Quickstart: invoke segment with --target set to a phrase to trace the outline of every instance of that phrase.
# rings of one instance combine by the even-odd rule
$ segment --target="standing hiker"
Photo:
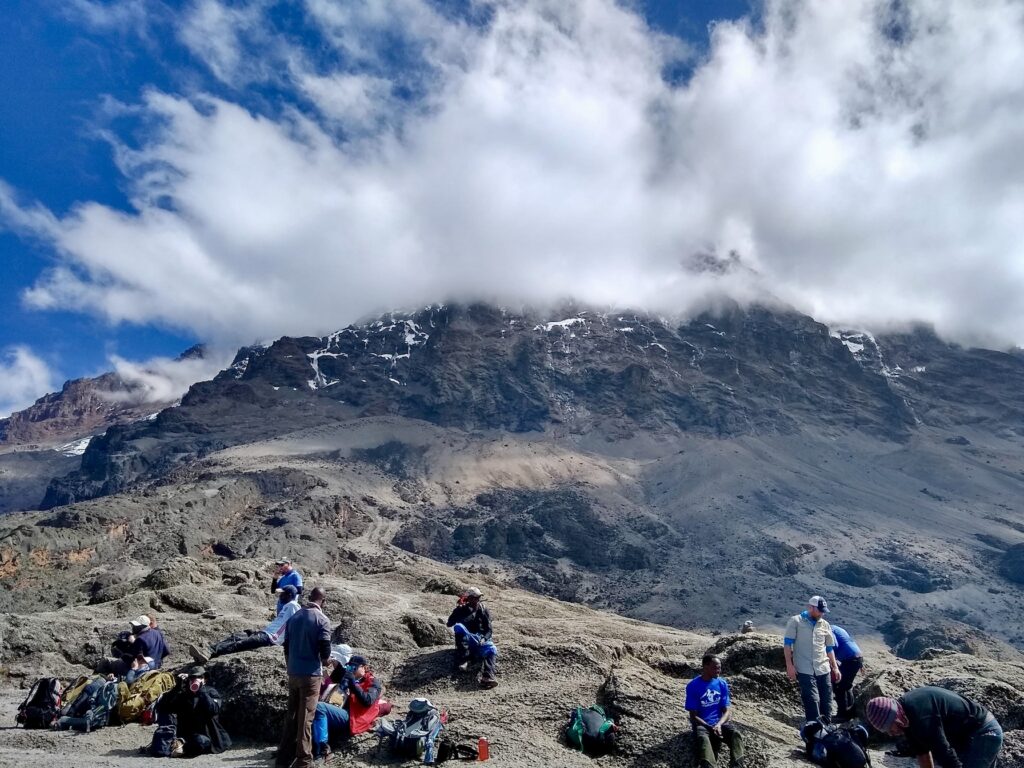
[[[832,631],[836,640],[835,657],[838,662],[841,679],[835,684],[834,689],[837,707],[837,720],[849,720],[855,717],[853,687],[854,679],[861,669],[863,664],[863,656],[860,648],[847,631],[840,626],[832,625]]]
[[[497,687],[496,672],[497,649],[492,640],[492,624],[488,609],[481,604],[482,594],[478,588],[474,587],[467,590],[460,598],[457,605],[447,620],[447,626],[453,628],[455,634],[456,650],[455,666],[457,671],[467,671],[471,660],[482,660],[483,671],[479,685],[485,688]]]
[[[290,585],[296,588],[297,594],[301,595],[303,591],[303,580],[301,574],[294,568],[290,559],[283,558],[275,561],[276,569],[270,588],[271,593],[277,593],[286,586]]]
[[[902,737],[921,768],[990,768],[995,766],[1002,747],[1003,732],[996,718],[982,706],[948,690],[936,687],[925,686],[911,690],[899,698],[877,697],[869,701],[865,712],[867,721],[877,730],[895,737]]]
[[[822,596],[814,596],[809,599],[806,610],[788,620],[784,636],[784,651],[787,673],[790,679],[798,681],[805,714],[805,721],[821,720],[826,723],[831,721],[832,697],[832,682],[839,683],[842,676],[834,653],[836,641],[829,624],[823,617],[829,610],[825,600]]]
[[[313,760],[311,728],[320,692],[324,664],[329,660],[331,653],[331,634],[328,621],[322,610],[326,595],[322,588],[316,587],[311,591],[308,605],[293,615],[286,625],[284,648],[287,663],[289,695],[286,716],[276,760],[276,768],[311,768]],[[294,763],[289,759],[294,751]]]
[[[743,759],[743,737],[731,721],[730,696],[727,682],[721,676],[721,659],[713,654],[706,654],[702,660],[702,673],[686,685],[685,708],[689,715],[694,735],[698,768],[713,768],[716,764],[721,746],[724,742],[729,747],[731,767],[741,766]]]
[[[286,626],[291,617],[300,610],[295,586],[287,585],[280,592],[276,617],[273,621],[261,630],[256,631],[250,630],[233,634],[213,645],[209,652],[205,652],[195,645],[189,645],[188,650],[196,662],[203,664],[216,657],[275,645],[283,645],[286,635]]]

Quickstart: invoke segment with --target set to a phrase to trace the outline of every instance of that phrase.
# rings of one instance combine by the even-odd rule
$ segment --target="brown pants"
[[[311,768],[313,761],[311,728],[320,692],[322,677],[318,676],[289,676],[289,694],[287,712],[278,753],[277,764],[278,768],[285,768],[290,764],[298,768]],[[286,757],[294,752],[294,763],[288,762]]]

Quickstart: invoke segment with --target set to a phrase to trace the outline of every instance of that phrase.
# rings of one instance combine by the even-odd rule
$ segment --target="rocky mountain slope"
[[[92,437],[103,433],[110,427],[145,420],[176,403],[176,399],[154,399],[141,383],[124,379],[116,373],[108,372],[96,377],[65,381],[61,391],[45,395],[29,407],[0,420],[0,512],[38,507],[52,478],[61,477],[80,467],[82,455]],[[178,360],[201,358],[205,352],[202,346],[196,346],[183,353]]]

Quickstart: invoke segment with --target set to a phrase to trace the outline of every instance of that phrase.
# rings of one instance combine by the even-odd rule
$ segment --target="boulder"
[[[200,614],[211,607],[211,596],[206,590],[190,585],[181,585],[158,593],[161,600],[173,608],[191,614]]]
[[[286,713],[288,693],[288,679],[280,648],[273,647],[216,659],[206,665],[208,680],[223,696],[225,704],[220,720],[232,737],[242,737],[261,742],[278,741]]]
[[[1007,549],[1000,560],[999,567],[999,571],[1002,576],[1013,583],[1020,584],[1024,584],[1024,544],[1017,544]]]
[[[825,567],[823,573],[827,578],[849,586],[860,587],[868,587],[875,586],[879,580],[878,574],[873,570],[853,561],[845,560],[832,563]]]
[[[184,584],[202,583],[207,580],[206,570],[212,566],[201,566],[195,559],[184,557],[178,557],[167,561],[161,566],[151,571],[142,581],[141,588],[156,590],[166,589]]]
[[[427,616],[406,614],[402,619],[417,646],[422,648],[429,647],[451,645],[453,641],[452,631],[446,626],[442,620]]]
[[[780,636],[755,633],[744,633],[724,636],[717,641],[707,652],[722,656],[723,672],[726,676],[735,675],[750,667],[764,667],[785,672],[786,667],[783,649],[783,640]]]

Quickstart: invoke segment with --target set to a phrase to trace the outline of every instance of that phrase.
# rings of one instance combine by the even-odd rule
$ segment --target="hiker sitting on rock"
[[[205,682],[206,670],[201,666],[179,675],[176,687],[161,697],[158,706],[158,717],[165,722],[170,715],[174,717],[177,738],[183,740],[183,756],[194,757],[203,754],[222,752],[231,747],[231,739],[218,720],[223,704],[221,696],[217,690]]]
[[[112,645],[112,649],[118,657],[106,659],[96,670],[102,673],[110,673],[123,678],[129,685],[146,671],[161,668],[163,659],[172,653],[161,630],[157,628],[148,616],[141,615],[129,622],[130,632],[126,635],[122,632]]]
[[[1003,731],[997,720],[988,710],[972,701],[942,688],[925,686],[911,690],[900,698],[876,697],[869,701],[866,710],[866,719],[877,731],[905,739],[910,754],[916,755],[920,768],[931,768],[935,765],[945,768],[994,768],[1002,747]]]
[[[301,595],[303,591],[303,580],[301,575],[293,566],[291,560],[287,558],[283,558],[274,562],[277,567],[270,589],[271,593],[277,593],[286,586],[291,586],[295,587],[297,594]]]
[[[496,674],[497,649],[492,640],[492,625],[488,609],[481,604],[482,592],[473,586],[461,596],[457,605],[447,620],[447,626],[454,629],[456,648],[455,664],[457,671],[467,671],[471,660],[478,659],[483,660],[483,672],[480,683],[483,688],[492,688],[497,685]]]
[[[318,703],[312,726],[315,758],[327,758],[330,754],[329,742],[360,734],[369,731],[380,714],[381,685],[375,678],[364,657],[356,655],[349,659],[346,666],[332,660],[329,664],[329,676]]]
[[[825,598],[814,596],[809,599],[806,610],[788,620],[784,636],[784,651],[787,673],[790,679],[798,681],[807,722],[821,720],[826,723],[830,722],[833,696],[832,683],[841,681],[841,675],[835,655],[836,640],[830,625],[824,618],[828,608]]]
[[[188,646],[190,654],[198,663],[203,664],[216,657],[276,645],[283,645],[285,638],[287,621],[301,608],[297,600],[297,589],[291,585],[286,585],[280,592],[275,619],[261,630],[249,630],[233,634],[214,644],[208,654],[193,645]]]
[[[863,665],[863,656],[859,647],[847,631],[841,627],[832,624],[832,630],[836,640],[835,657],[839,664],[840,678],[839,682],[835,684],[834,689],[837,706],[837,720],[846,721],[851,719],[855,716],[854,705],[853,682]]]
[[[721,660],[713,654],[707,654],[702,659],[702,674],[689,682],[686,687],[685,707],[689,715],[695,739],[696,761],[697,768],[712,768],[716,765],[719,751],[723,742],[728,746],[730,754],[730,766],[741,766],[743,758],[743,737],[731,721],[730,697],[727,683],[721,676]]]

